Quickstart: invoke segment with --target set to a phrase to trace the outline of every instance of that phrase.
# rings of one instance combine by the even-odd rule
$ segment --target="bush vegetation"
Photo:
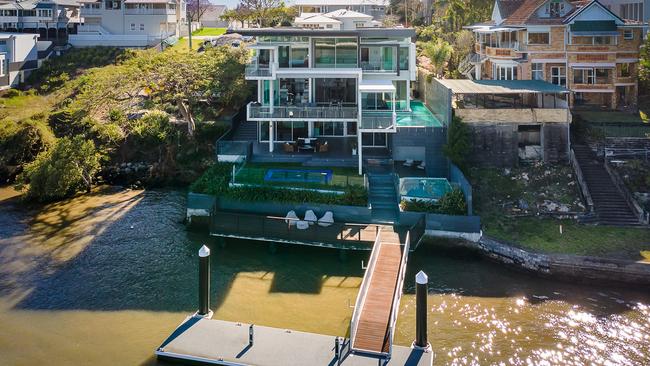
[[[196,179],[210,163],[214,155],[214,142],[225,130],[224,124],[205,121],[238,110],[247,98],[250,90],[242,75],[248,55],[245,50],[228,47],[214,47],[202,53],[184,52],[171,48],[162,52],[151,50],[138,51],[98,47],[72,50],[62,56],[47,61],[42,68],[32,74],[27,84],[33,88],[26,91],[10,90],[4,93],[0,101],[4,108],[0,112],[0,181],[7,181],[33,161],[38,160],[38,167],[47,167],[48,154],[38,155],[57,145],[57,139],[73,141],[77,136],[93,144],[93,149],[82,149],[83,152],[100,154],[101,170],[126,162],[143,162],[151,166],[152,176],[156,183],[173,182],[188,183]],[[37,184],[51,185],[54,195],[46,194],[46,189],[30,189],[31,179],[41,177],[34,173],[37,166],[30,166],[30,171],[21,176],[20,186],[32,191],[27,196],[35,199],[50,200],[71,193],[74,189],[64,189],[51,179],[40,179]],[[194,135],[187,134],[190,126],[175,121],[185,122],[185,117],[179,113],[178,104],[182,101],[196,114]]]
[[[358,206],[366,206],[368,202],[368,196],[365,188],[357,186],[346,187],[344,195],[321,193],[316,191],[280,188],[267,186],[261,187],[229,187],[232,175],[232,164],[224,163],[220,163],[214,165],[210,168],[198,179],[189,187],[192,192],[208,194],[230,198],[242,201],[255,202],[313,203]]]
[[[26,165],[24,171],[17,177],[17,187],[22,188],[26,187],[25,194],[26,198],[44,202],[52,201],[71,196],[81,190],[89,191],[92,185],[93,178],[99,169],[101,156],[97,151],[92,140],[87,140],[80,136],[76,136],[72,138],[65,137],[58,140],[51,149],[40,152],[34,161]]]
[[[462,170],[467,169],[467,159],[470,153],[471,146],[470,142],[469,129],[467,125],[463,123],[461,117],[453,116],[451,124],[448,131],[448,143],[443,148],[443,152],[448,159]]]
[[[400,204],[402,210],[407,211],[421,212],[442,214],[451,215],[467,215],[467,204],[463,193],[460,189],[456,188],[443,195],[437,202],[426,200],[402,200]]]

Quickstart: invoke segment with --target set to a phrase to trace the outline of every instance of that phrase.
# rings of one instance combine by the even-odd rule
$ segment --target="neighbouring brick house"
[[[500,80],[544,80],[570,89],[569,103],[572,108],[603,109],[636,109],[638,92],[638,73],[639,51],[643,42],[644,24],[635,20],[622,19],[597,1],[543,0],[496,0],[490,21],[470,26],[475,35],[475,52],[470,58],[472,68],[466,68],[466,73],[470,78]]]

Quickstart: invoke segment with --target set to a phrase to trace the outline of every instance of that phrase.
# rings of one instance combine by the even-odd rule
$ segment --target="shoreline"
[[[456,240],[453,245],[447,244],[433,244],[444,247],[472,249],[487,259],[498,263],[542,277],[563,280],[576,280],[583,283],[592,284],[596,281],[614,285],[619,284],[630,286],[637,286],[650,287],[650,262],[639,261],[569,254],[539,253],[524,249],[487,236],[482,236],[478,241]],[[428,236],[429,241],[434,237]]]

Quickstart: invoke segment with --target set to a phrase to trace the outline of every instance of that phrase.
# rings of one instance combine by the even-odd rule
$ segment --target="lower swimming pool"
[[[416,199],[436,201],[446,194],[448,192],[452,190],[452,186],[446,178],[433,178],[411,177],[400,178],[399,190],[400,196],[404,199],[411,200]]]
[[[327,183],[331,182],[333,171],[328,169],[314,170],[288,169],[268,169],[264,177],[264,181],[277,182],[295,182],[318,183]]]

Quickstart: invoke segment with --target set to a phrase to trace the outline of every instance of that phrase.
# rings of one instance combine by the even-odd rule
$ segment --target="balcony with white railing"
[[[125,15],[176,15],[176,9],[159,8],[125,8]]]
[[[358,107],[354,106],[320,106],[313,103],[303,105],[283,106],[275,106],[261,105],[255,102],[250,102],[247,107],[247,119],[250,121],[287,121],[294,120],[307,121],[311,120],[318,121],[356,121],[358,114]]]

